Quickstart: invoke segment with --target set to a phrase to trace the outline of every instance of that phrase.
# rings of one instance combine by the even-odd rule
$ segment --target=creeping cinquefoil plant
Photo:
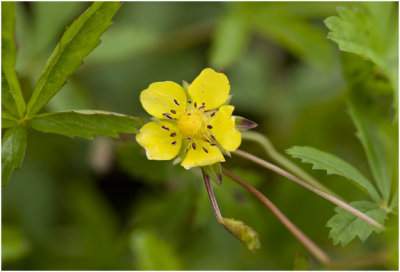
[[[112,20],[122,4],[118,2],[95,2],[67,28],[45,65],[29,99],[22,94],[29,95],[28,80],[21,84],[20,77],[15,68],[18,50],[15,37],[15,2],[2,2],[2,185],[6,186],[15,169],[19,169],[22,165],[32,129],[46,133],[53,133],[71,137],[80,137],[92,140],[97,135],[119,138],[121,133],[130,134],[144,150],[149,160],[170,160],[195,174],[202,174],[213,211],[219,223],[253,251],[261,246],[257,232],[239,220],[223,217],[218,207],[211,181],[221,187],[223,174],[242,186],[258,198],[307,249],[325,266],[336,268],[328,255],[290,221],[267,197],[251,185],[222,166],[232,153],[277,173],[335,204],[335,215],[328,220],[329,236],[335,244],[341,243],[343,247],[357,237],[364,241],[374,232],[381,232],[390,213],[398,213],[398,188],[392,184],[398,179],[397,157],[392,153],[398,143],[398,99],[393,99],[393,109],[388,111],[389,96],[398,97],[398,38],[384,30],[385,21],[391,30],[397,15],[394,3],[373,3],[357,8],[341,7],[337,9],[338,15],[327,18],[325,23],[329,30],[328,38],[339,45],[342,51],[342,63],[348,87],[345,97],[351,118],[357,130],[357,134],[365,151],[371,174],[362,173],[352,165],[330,153],[306,146],[295,146],[286,150],[289,155],[328,173],[343,177],[355,183],[370,200],[363,199],[347,203],[284,156],[276,151],[267,137],[257,132],[247,130],[255,128],[257,124],[243,117],[234,115],[234,106],[230,105],[230,90],[229,75],[206,67],[190,84],[184,81],[182,85],[171,81],[151,83],[148,88],[140,92],[140,101],[145,111],[152,116],[152,120],[144,125],[140,118],[101,110],[75,110],[48,112],[52,107],[45,108],[48,103],[62,88],[68,79],[83,63],[84,58],[100,44],[100,36],[112,24]],[[239,149],[242,141],[256,141],[280,167]],[[251,25],[261,23],[272,27],[275,16],[264,22],[263,18],[268,16],[249,16],[257,18]],[[227,19],[220,30],[231,29],[231,18]],[[299,21],[303,27],[300,36],[307,41],[305,24]],[[211,62],[215,68],[222,66],[229,68],[224,61],[218,64]],[[289,19],[290,27],[281,27],[276,31],[290,30],[293,24]],[[312,44],[317,34],[311,30],[312,36]],[[224,42],[222,47],[214,52],[226,50]],[[128,160],[131,167],[141,167]],[[250,19],[246,15],[234,20]],[[235,31],[241,31],[234,22]],[[14,239],[10,250],[14,252]],[[382,21],[380,18],[393,18]],[[304,52],[302,47],[297,52]]]

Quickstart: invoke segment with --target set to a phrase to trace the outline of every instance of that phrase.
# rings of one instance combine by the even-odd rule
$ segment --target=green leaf
[[[329,233],[329,237],[333,239],[335,245],[341,242],[342,246],[345,246],[357,236],[364,242],[372,233],[374,231],[378,233],[381,231],[374,227],[363,220],[359,218],[347,211],[339,207],[336,207],[335,210],[337,214],[332,217],[327,223],[327,227],[331,228]],[[387,217],[386,212],[374,203],[369,201],[357,201],[349,203],[351,206],[364,213],[375,220],[379,223],[383,225]]]
[[[182,268],[181,262],[179,258],[172,245],[166,241],[163,240],[154,233],[150,231],[140,230],[135,230],[132,234],[130,238],[130,248],[135,258],[136,269],[141,270],[181,270]]]
[[[32,116],[40,110],[61,88],[64,84],[67,78],[81,65],[83,58],[89,54],[100,42],[99,37],[111,24],[111,20],[121,5],[119,2],[94,2],[91,7],[87,10],[66,29],[59,43],[49,59],[43,72],[36,86],[33,94],[28,103],[28,116]]]
[[[211,47],[211,51],[210,60],[211,65],[218,68],[227,68],[234,63],[244,50],[247,42],[249,38],[248,27],[247,22],[236,13],[234,13],[229,15],[222,17],[218,23],[214,37]]]
[[[392,186],[393,174],[398,164],[397,160],[398,156],[396,150],[398,150],[397,140],[398,138],[398,125],[390,120],[390,107],[377,97],[365,93],[363,87],[354,87],[349,96],[349,113],[357,129],[357,136],[360,140],[365,151],[371,171],[377,186],[383,197],[384,202],[388,204]]]
[[[340,49],[344,51],[354,53],[370,59],[382,67],[386,67],[389,57],[393,57],[390,50],[394,50],[393,43],[396,43],[395,19],[395,4],[390,2],[384,3],[376,3],[363,7],[337,7],[338,16],[331,16],[326,19],[325,24],[330,30],[328,37],[338,44]]]
[[[24,127],[20,125],[9,129],[4,133],[2,140],[2,186],[6,185],[12,174],[15,169],[19,168],[22,163],[24,156],[26,148],[26,131]]]
[[[218,186],[222,186],[222,177],[221,166],[219,162],[216,163],[212,165],[203,166],[202,169],[203,172],[209,177],[211,181],[215,182]]]
[[[93,139],[94,135],[100,135],[114,137],[119,137],[119,133],[136,133],[142,123],[140,119],[126,115],[110,112],[91,110],[77,110],[75,111],[71,111],[51,113],[40,114],[28,120],[27,121],[28,125],[37,130],[47,133],[54,133],[72,137],[81,137],[89,139]]]
[[[313,164],[313,169],[326,170],[328,175],[335,174],[346,178],[354,182],[359,185],[366,190],[374,201],[380,202],[381,198],[380,196],[371,182],[361,174],[358,170],[348,163],[332,154],[324,152],[314,148],[305,146],[303,147],[295,146],[285,151],[289,154],[294,158],[298,158],[302,160],[303,163],[308,163]]]
[[[390,80],[396,95],[394,102],[397,110],[398,94],[398,14],[395,3],[391,2],[370,2],[361,7],[338,7],[337,9],[339,16],[332,16],[327,18],[325,22],[330,31],[327,36],[338,44],[340,50],[356,54],[371,60],[382,68]]]
[[[25,103],[15,69],[15,66],[17,54],[17,49],[14,36],[15,26],[15,2],[3,2],[2,5],[2,104],[8,109],[10,113],[16,117],[22,117],[26,111],[26,107]]]
[[[8,112],[4,110],[2,112],[2,117],[1,115],[2,121],[1,120],[2,124],[1,123],[2,128],[7,128],[15,126],[18,124],[18,120],[14,117]]]
[[[237,238],[247,246],[249,250],[254,251],[255,249],[259,249],[261,246],[260,242],[258,238],[258,233],[253,230],[253,229],[246,225],[241,221],[235,219],[229,218],[220,218],[219,221],[223,226]]]

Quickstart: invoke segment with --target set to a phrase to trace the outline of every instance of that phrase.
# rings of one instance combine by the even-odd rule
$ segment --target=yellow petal
[[[195,101],[197,106],[198,107],[205,103],[205,109],[207,110],[214,109],[220,106],[227,100],[230,89],[229,81],[226,76],[222,73],[218,73],[210,68],[205,68],[200,74],[192,83],[189,87],[188,91],[193,101],[193,106]]]
[[[150,122],[144,125],[136,136],[136,140],[140,145],[146,149],[146,155],[149,160],[168,160],[172,159],[177,156],[180,150],[182,143],[182,137],[177,127],[169,122],[161,121],[159,122]]]
[[[164,82],[157,82],[153,83],[146,89],[141,92],[140,96],[140,100],[144,109],[151,115],[157,118],[162,119],[171,119],[167,116],[174,118],[178,118],[182,115],[186,108],[186,95],[184,89],[178,84],[169,80]],[[168,116],[164,115],[167,114]]]
[[[235,119],[231,116],[234,109],[234,107],[229,105],[230,106],[221,106],[214,118],[211,120],[210,124],[212,128],[209,130],[212,135],[214,135],[217,140],[221,145],[225,149],[229,151],[234,151],[240,146],[241,142],[241,135],[239,131],[235,130]]]
[[[225,160],[220,150],[216,146],[212,146],[207,141],[196,139],[188,146],[189,150],[186,156],[181,165],[188,170],[192,167],[202,166],[209,165],[213,164],[217,162],[221,162],[225,161]]]

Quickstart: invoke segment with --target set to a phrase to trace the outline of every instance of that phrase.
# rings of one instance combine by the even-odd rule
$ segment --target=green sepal
[[[235,119],[235,129],[241,132],[244,131],[252,129],[257,127],[258,125],[258,124],[246,118],[239,116],[233,116]]]
[[[222,186],[223,182],[223,178],[221,168],[220,162],[218,162],[212,165],[202,166],[202,170],[210,179],[211,180],[219,186]]]

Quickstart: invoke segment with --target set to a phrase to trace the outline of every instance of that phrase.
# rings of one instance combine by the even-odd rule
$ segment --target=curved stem
[[[300,230],[264,195],[255,188],[223,167],[221,167],[223,173],[242,186],[248,190],[253,194],[269,208],[272,212],[282,223],[311,253],[321,262],[326,265],[328,265],[331,263],[329,258],[325,252],[321,249]]]
[[[363,220],[375,227],[382,230],[386,228],[380,224],[370,217],[344,202],[329,194],[317,188],[316,188],[300,179],[296,177],[275,165],[253,155],[244,151],[240,150],[233,151],[233,153],[273,171],[293,181],[309,190],[322,197],[330,201],[340,207],[344,209]]]
[[[286,170],[290,171],[298,176],[310,184],[336,197],[337,198],[341,199],[340,197],[311,176],[306,172],[277,151],[268,138],[264,135],[258,132],[252,131],[246,131],[241,133],[244,140],[250,140],[256,142],[262,146],[268,155],[280,165],[286,169]]]
[[[208,194],[212,205],[213,211],[219,223],[222,216],[218,206],[214,193],[211,185],[209,177],[202,171],[203,177],[207,191]]]

